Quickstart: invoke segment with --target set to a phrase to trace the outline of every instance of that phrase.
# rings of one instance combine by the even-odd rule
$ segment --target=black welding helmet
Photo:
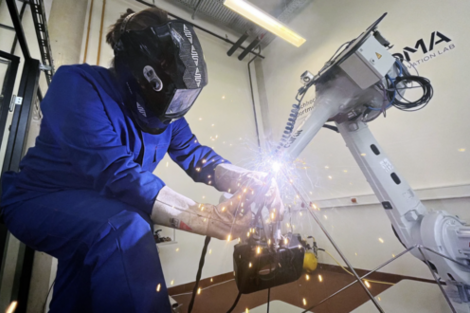
[[[130,95],[130,100],[125,101],[139,127],[145,132],[156,134],[162,133],[171,122],[184,116],[189,110],[208,81],[206,65],[200,43],[191,25],[179,20],[173,20],[163,25],[153,26],[140,30],[122,31],[119,41],[114,48],[115,56],[115,67],[118,78],[124,83]]]

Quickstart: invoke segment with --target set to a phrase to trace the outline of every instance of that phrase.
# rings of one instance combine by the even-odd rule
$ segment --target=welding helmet
[[[208,82],[206,65],[200,43],[191,25],[179,20],[173,20],[163,25],[151,26],[143,30],[136,30],[126,31],[124,21],[120,39],[114,47],[115,59],[115,68],[118,78],[123,84],[129,96],[125,103],[138,126],[145,132],[156,134],[162,133],[171,122],[184,116],[190,109],[203,88]]]

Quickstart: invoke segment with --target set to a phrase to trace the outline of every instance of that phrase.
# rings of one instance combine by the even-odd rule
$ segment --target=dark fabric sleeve
[[[217,165],[221,163],[231,163],[224,159],[209,147],[201,145],[194,134],[192,132],[186,120],[183,118],[175,122],[174,123],[171,143],[168,152],[173,161],[175,161],[195,182],[202,182],[211,186],[214,182],[214,170]]]
[[[65,67],[58,70],[48,91],[47,99],[42,107],[44,114],[44,120],[52,130],[54,138],[58,143],[65,157],[72,165],[75,170],[89,180],[92,187],[103,195],[115,198],[144,211],[150,213],[156,196],[161,188],[165,185],[163,181],[148,171],[144,171],[138,163],[134,162],[133,153],[127,146],[123,145],[118,132],[114,128],[109,118],[103,101],[113,101],[109,98],[103,100],[91,80],[77,69],[69,70]]]

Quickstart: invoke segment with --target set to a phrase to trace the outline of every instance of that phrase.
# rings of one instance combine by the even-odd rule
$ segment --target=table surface
[[[376,297],[386,313],[448,313],[452,312],[447,303],[438,286],[434,284],[410,280],[403,280],[389,288]],[[303,311],[303,308],[297,307],[279,300],[270,301],[270,313],[299,313]],[[352,313],[374,313],[378,311],[370,300],[369,301],[352,311]],[[263,313],[267,312],[267,303],[249,310],[250,313]],[[468,312],[466,311],[461,311],[456,306],[457,312]],[[246,313],[244,311],[235,313]]]
[[[403,280],[384,291],[376,297],[379,303],[386,313],[392,312],[409,313],[448,313],[452,312],[439,288],[436,284],[422,282],[410,280]],[[362,305],[351,313],[372,313],[379,312],[370,300]]]

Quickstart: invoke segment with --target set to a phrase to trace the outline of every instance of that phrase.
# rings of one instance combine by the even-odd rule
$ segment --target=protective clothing
[[[250,200],[243,191],[236,193],[232,198],[220,203],[217,205],[198,203],[176,192],[167,186],[164,186],[160,191],[157,197],[151,214],[151,218],[154,223],[220,239],[236,239],[247,233],[250,226],[251,219]]]
[[[121,94],[122,87],[109,70],[84,64],[62,67],[57,71],[41,106],[43,117],[40,133],[33,148],[29,149],[20,165],[20,173],[6,172],[2,178],[3,189],[1,202],[6,224],[15,236],[34,249],[48,253],[59,259],[59,269],[55,287],[52,312],[91,312],[90,306],[96,312],[170,312],[165,284],[149,223],[149,219],[157,194],[166,184],[152,173],[166,152],[195,181],[210,184],[216,166],[226,161],[209,148],[199,144],[184,118],[174,121],[161,135],[152,135],[141,131],[135,124]],[[155,288],[160,284],[160,293]]]
[[[126,101],[135,120],[142,130],[154,134],[158,134],[164,131],[170,122],[182,117],[189,111],[202,89],[208,82],[206,64],[204,60],[202,48],[192,26],[182,21],[175,20],[163,25],[152,26],[142,30],[126,30],[125,26],[132,17],[130,14],[123,23],[120,39],[114,47],[116,72],[120,81],[126,85],[129,92],[129,101]]]
[[[215,168],[214,187],[220,191],[232,193],[242,190],[257,196],[250,201],[262,202],[270,211],[276,221],[280,221],[283,219],[284,207],[278,186],[275,180],[267,181],[267,173],[246,170],[230,163],[221,163]]]

